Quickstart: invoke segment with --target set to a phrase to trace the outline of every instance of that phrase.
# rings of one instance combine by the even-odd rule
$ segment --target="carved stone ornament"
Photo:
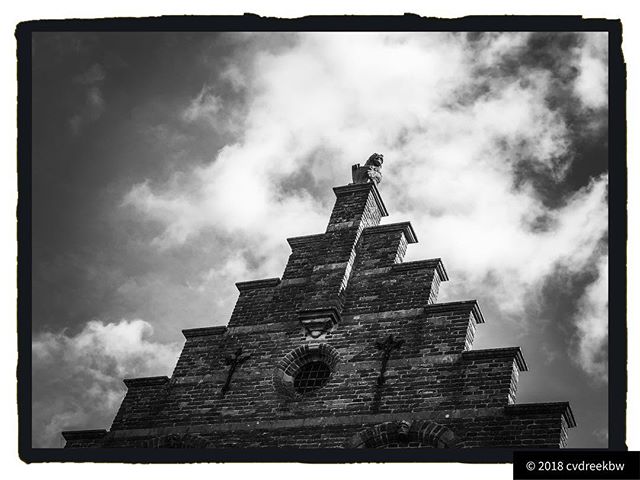
[[[369,183],[380,183],[382,176],[381,170],[383,162],[383,154],[374,153],[368,159],[364,166],[360,166],[360,164],[356,164],[352,166],[352,180],[354,184]]]
[[[339,319],[339,313],[333,308],[329,308],[327,309],[323,309],[305,310],[298,312],[299,321],[303,328],[307,339],[317,339],[321,337],[332,329],[334,325],[338,323]]]
[[[332,328],[333,324],[332,319],[328,317],[321,318],[307,319],[301,320],[301,324],[302,324],[305,330],[306,335],[311,337],[312,339],[316,339],[320,337],[326,333]]]

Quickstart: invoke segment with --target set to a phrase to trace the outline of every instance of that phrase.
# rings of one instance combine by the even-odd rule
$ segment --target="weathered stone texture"
[[[437,304],[439,284],[449,279],[440,259],[402,263],[408,244],[418,241],[409,222],[379,226],[380,219],[387,213],[374,183],[336,187],[336,202],[326,233],[288,239],[292,252],[282,278],[237,283],[239,297],[228,326],[185,330],[186,342],[171,378],[125,379],[128,391],[110,431],[66,432],[67,447],[123,446],[150,447],[182,445],[186,447],[305,447],[368,448],[558,447],[566,445],[567,429],[575,424],[567,403],[515,405],[519,373],[528,369],[519,347],[471,351],[476,327],[485,321],[475,300]],[[322,360],[331,371],[324,387],[301,395],[294,387],[294,376],[304,364]],[[391,335],[400,346],[390,352],[383,381],[379,381],[384,353],[375,345]],[[229,360],[240,347],[247,359],[231,373]],[[222,388],[229,377],[230,387],[223,395]]]

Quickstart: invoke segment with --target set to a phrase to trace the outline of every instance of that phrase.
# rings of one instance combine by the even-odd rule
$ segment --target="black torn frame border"
[[[626,450],[626,395],[627,387],[626,294],[627,190],[626,151],[626,70],[622,50],[622,25],[620,20],[587,19],[577,16],[472,16],[452,19],[431,18],[409,13],[395,16],[307,16],[299,18],[277,18],[248,14],[236,16],[167,16],[152,18],[120,18],[26,21],[16,27],[18,70],[18,176],[19,198],[17,211],[18,223],[18,431],[19,457],[26,462],[132,462],[155,463],[206,462],[294,462],[321,463],[386,462],[453,462],[496,463],[513,462],[513,451],[508,449],[357,450],[345,449],[178,449],[75,449],[33,448],[31,444],[31,338],[31,228],[32,128],[31,119],[32,43],[31,34],[35,32],[271,32],[339,32],[346,31],[369,32],[377,31],[394,32],[481,31],[609,32],[609,192],[609,450]]]

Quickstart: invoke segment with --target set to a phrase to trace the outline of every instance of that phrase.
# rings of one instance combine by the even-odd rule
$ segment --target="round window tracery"
[[[288,353],[279,363],[274,373],[274,388],[281,394],[291,399],[300,399],[319,390],[329,382],[339,360],[339,355],[336,349],[326,344],[318,345],[303,345]]]
[[[294,377],[294,388],[296,392],[302,395],[319,389],[327,383],[331,374],[330,367],[323,361],[312,361],[302,366]]]

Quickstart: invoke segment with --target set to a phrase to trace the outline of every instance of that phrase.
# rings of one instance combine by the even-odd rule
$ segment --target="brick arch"
[[[351,438],[346,446],[350,448],[388,448],[392,446],[414,448],[450,448],[456,445],[458,440],[454,432],[447,427],[428,420],[416,420],[412,421],[400,420],[381,423],[367,428],[357,433]]]
[[[193,434],[168,434],[141,440],[134,446],[137,448],[211,448],[211,441],[208,439],[199,435]]]
[[[316,345],[303,345],[286,354],[277,365],[273,377],[274,387],[277,392],[290,399],[298,399],[302,397],[293,389],[294,378],[299,369],[307,363],[319,360],[326,362],[330,368],[332,373],[336,370],[337,366],[340,361],[340,356],[337,350],[333,347],[327,344],[318,344]]]

